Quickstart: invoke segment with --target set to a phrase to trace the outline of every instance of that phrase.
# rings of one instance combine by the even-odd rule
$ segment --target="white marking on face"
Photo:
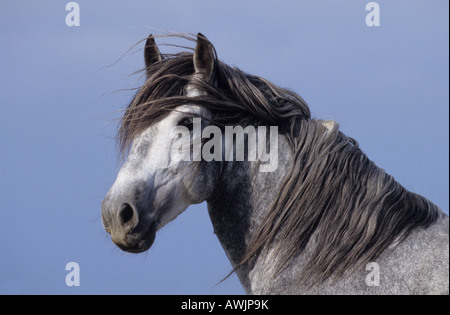
[[[194,105],[185,105],[178,107],[165,118],[151,126],[134,139],[131,149],[126,161],[119,172],[115,182],[111,188],[110,194],[125,194],[135,187],[145,185],[143,190],[149,191],[148,195],[151,202],[148,209],[155,209],[156,213],[148,214],[151,216],[157,216],[158,222],[157,231],[180,214],[192,203],[189,199],[189,191],[183,181],[194,168],[187,167],[190,162],[173,159],[171,151],[175,140],[173,130],[184,116],[202,115],[201,107]]]
[[[191,85],[188,84],[185,89],[186,89],[186,96],[191,97],[196,97],[206,95],[207,93],[200,90]]]

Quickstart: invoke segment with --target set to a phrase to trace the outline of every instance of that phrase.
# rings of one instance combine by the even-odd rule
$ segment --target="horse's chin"
[[[121,250],[132,253],[139,253],[147,251],[152,245],[155,239],[156,235],[156,224],[152,224],[143,234],[138,234],[134,233],[130,238],[134,240],[129,243],[125,244],[119,243],[114,242]]]

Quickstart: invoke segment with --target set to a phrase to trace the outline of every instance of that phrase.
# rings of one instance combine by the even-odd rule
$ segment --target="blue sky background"
[[[185,213],[158,233],[154,245],[147,253],[136,255],[124,253],[114,246],[102,228],[100,217],[100,202],[115,178],[118,169],[114,138],[120,110],[128,104],[134,92],[110,92],[137,86],[143,81],[127,75],[143,67],[142,44],[114,64],[134,43],[159,29],[205,34],[215,45],[219,58],[248,72],[262,76],[282,86],[295,90],[308,102],[314,117],[339,121],[342,131],[358,140],[368,156],[410,190],[424,195],[449,213],[449,2],[445,0],[422,1],[378,1],[381,11],[381,27],[368,27],[365,23],[367,1],[356,0],[264,1],[148,1],[80,0],[81,26],[68,28],[65,23],[67,1],[45,0],[2,0],[0,6],[0,132],[2,136],[0,166],[0,294],[18,293],[35,294],[231,294],[244,293],[236,276],[215,286],[230,270],[231,266],[213,232],[205,204],[189,207]],[[71,261],[77,262],[81,269],[80,287],[67,287],[65,265]]]

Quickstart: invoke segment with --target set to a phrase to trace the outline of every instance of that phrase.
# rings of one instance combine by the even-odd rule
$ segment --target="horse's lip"
[[[149,226],[149,227],[138,239],[138,240],[134,242],[134,244],[130,246],[126,246],[122,244],[116,243],[116,244],[121,250],[132,253],[139,253],[147,251],[152,245],[156,236],[156,221]]]

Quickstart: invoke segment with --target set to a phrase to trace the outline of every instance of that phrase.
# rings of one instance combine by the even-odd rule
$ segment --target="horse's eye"
[[[189,131],[192,131],[193,127],[193,118],[191,117],[183,117],[178,123],[178,125],[187,127]]]

